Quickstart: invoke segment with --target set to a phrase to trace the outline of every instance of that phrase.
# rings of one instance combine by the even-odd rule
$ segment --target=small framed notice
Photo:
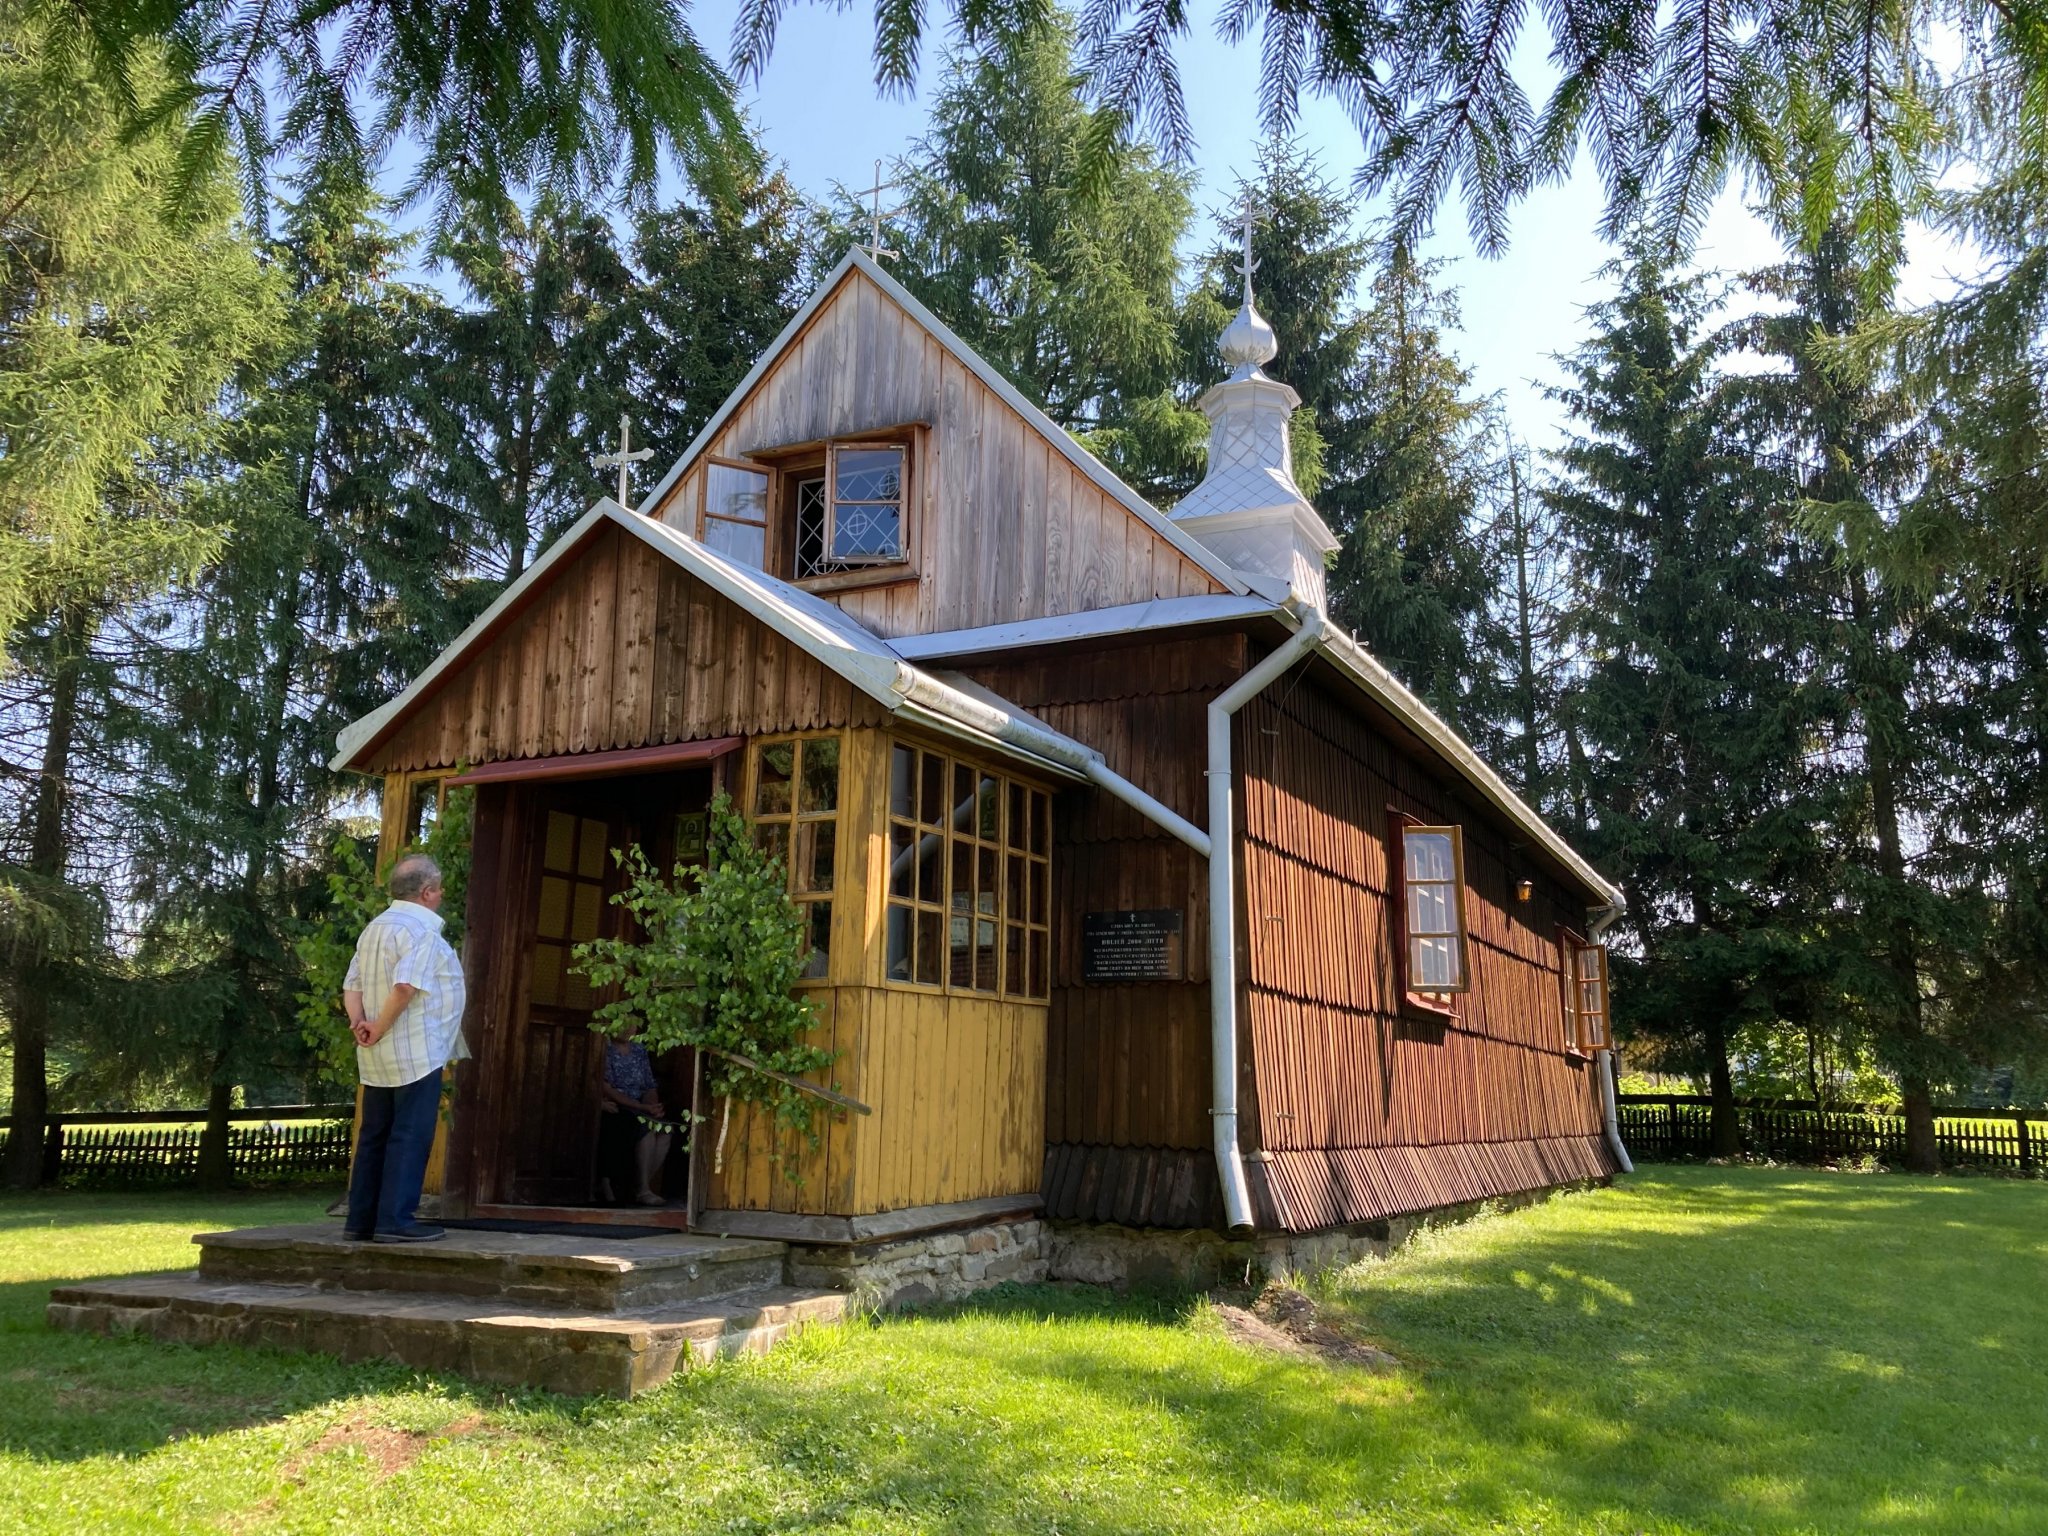
[[[1184,978],[1183,913],[1180,909],[1147,909],[1083,914],[1083,980],[1089,983],[1146,980],[1178,980]]]

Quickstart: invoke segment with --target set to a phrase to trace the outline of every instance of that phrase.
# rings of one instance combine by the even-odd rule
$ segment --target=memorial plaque
[[[1146,980],[1179,980],[1184,976],[1183,915],[1181,909],[1148,909],[1084,914],[1082,924],[1084,981],[1091,982]]]

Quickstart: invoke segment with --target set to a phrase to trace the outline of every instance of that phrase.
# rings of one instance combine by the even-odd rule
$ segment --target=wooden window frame
[[[827,943],[821,973],[798,978],[799,988],[832,987],[838,964],[835,902],[844,898],[845,848],[847,733],[837,730],[772,733],[749,740],[740,803],[758,841],[762,826],[785,826],[785,891],[791,901],[804,910],[806,938],[816,931],[813,906],[825,905]],[[809,742],[834,740],[838,747],[837,782],[832,811],[807,813],[801,809],[802,758]],[[833,823],[834,850],[831,886],[822,890],[799,890],[797,885],[798,857],[802,827]],[[788,811],[762,813],[757,809],[761,758],[767,749],[785,744],[794,746]]]
[[[1560,924],[1557,929],[1560,952],[1560,979],[1566,1047],[1569,1054],[1586,1059],[1613,1048],[1611,1013],[1611,984],[1607,945],[1590,941],[1566,925]],[[1583,1022],[1586,1016],[1581,1007],[1581,989],[1586,980],[1580,960],[1587,955],[1597,956],[1599,994],[1602,1006],[1597,1015],[1598,1028],[1590,1033],[1597,1037],[1589,1040]]]
[[[884,736],[885,770],[880,774],[883,839],[881,974],[884,987],[922,993],[1049,1007],[1052,960],[1051,828],[1052,796],[1047,787],[974,758],[903,737]],[[964,847],[978,863],[984,851],[994,854],[997,902],[992,915],[969,909],[967,923],[994,922],[997,978],[992,989],[954,982],[952,971],[956,849]],[[922,820],[921,787],[926,762],[935,762],[949,787],[958,770],[994,780],[999,811],[994,839],[981,837],[977,824],[961,831],[949,788],[946,792],[943,826]],[[914,850],[923,836],[941,836],[939,901],[935,906],[919,895],[914,869],[908,897],[895,892],[891,878],[897,828],[907,830]],[[908,911],[913,945],[909,980],[889,975],[888,935],[891,909]],[[920,914],[938,916],[942,946],[937,983],[916,980]],[[890,799],[896,751],[913,753],[918,776],[909,817],[898,815]],[[1021,793],[1028,818],[1044,817],[1043,854],[1031,849],[1028,831],[1013,827],[1015,799]],[[1013,860],[1021,864],[1025,911],[1011,911],[1009,871]],[[1009,944],[1013,928],[1020,937],[1018,952],[1026,975],[1020,983],[1013,975]],[[1044,893],[1041,921],[1032,919],[1030,897],[1034,879]],[[1033,953],[1042,968],[1043,990],[1034,994],[1029,987]]]
[[[924,468],[931,434],[924,423],[910,423],[799,444],[754,450],[743,460],[707,457],[706,461],[770,474],[768,531],[765,542],[766,571],[807,591],[822,593],[896,585],[917,580],[920,569],[925,487]],[[899,449],[905,454],[900,504],[902,559],[801,578],[795,576],[795,486],[798,480],[820,473],[826,482],[828,540],[833,509],[834,461],[839,450],[879,449]],[[699,528],[703,526],[709,474],[700,477]]]
[[[717,455],[706,455],[702,461],[702,471],[698,477],[698,491],[694,535],[700,543],[710,545],[706,535],[713,520],[737,525],[762,529],[764,572],[772,570],[776,557],[775,538],[777,486],[773,469],[758,462]],[[720,467],[766,477],[768,487],[765,499],[763,522],[756,524],[749,520],[732,518],[711,512],[708,501],[708,487],[712,469]]]
[[[1473,986],[1468,898],[1461,825],[1427,822],[1391,806],[1388,810],[1388,865],[1391,902],[1394,916],[1396,979],[1404,1007],[1438,1019],[1457,1019],[1462,1015],[1458,1000],[1471,992]],[[1406,837],[1410,832],[1447,833],[1452,841],[1460,983],[1454,987],[1419,990],[1411,985],[1407,910]]]

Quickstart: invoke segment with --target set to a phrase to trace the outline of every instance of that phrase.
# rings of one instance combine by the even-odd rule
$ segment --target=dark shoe
[[[406,1227],[390,1231],[381,1230],[375,1233],[373,1240],[378,1243],[421,1243],[442,1240],[446,1235],[446,1230],[440,1227],[416,1223]]]
[[[350,1242],[369,1242],[373,1240],[374,1234],[370,1232],[363,1232],[345,1229],[341,1234],[343,1239]]]

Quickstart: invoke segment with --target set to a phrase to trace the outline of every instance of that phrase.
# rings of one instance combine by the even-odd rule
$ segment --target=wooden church
[[[1326,616],[1323,569],[1336,540],[1291,479],[1287,422],[1298,397],[1263,371],[1275,344],[1249,293],[1221,343],[1231,373],[1200,401],[1213,426],[1207,479],[1169,515],[1145,503],[858,250],[841,263],[637,509],[601,500],[400,696],[341,735],[338,765],[383,779],[387,853],[451,783],[477,790],[466,954],[471,1009],[441,1192],[448,1215],[615,1220],[595,1199],[601,1045],[571,949],[615,921],[612,849],[637,842],[664,865],[700,851],[709,798],[724,787],[783,859],[814,944],[808,987],[834,1064],[818,1078],[867,1112],[831,1114],[821,1144],[776,1161],[769,1126],[734,1118],[721,1166],[678,1149],[662,1179],[667,1206],[629,1218],[725,1234],[842,1244],[1017,1218],[1267,1234],[1317,1233],[1612,1173],[1626,1163],[1613,1127],[1602,929],[1621,897],[1454,734]],[[710,1112],[694,1060],[659,1061],[667,1101]]]

